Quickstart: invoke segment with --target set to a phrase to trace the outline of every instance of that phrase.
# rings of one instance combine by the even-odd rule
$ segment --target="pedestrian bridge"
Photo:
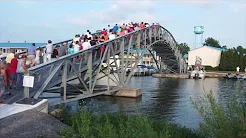
[[[24,97],[43,98],[55,98],[59,100],[53,104],[63,103],[108,93],[117,91],[121,88],[125,87],[127,82],[128,82],[133,74],[133,70],[136,70],[138,64],[148,50],[153,58],[157,68],[160,73],[185,73],[187,68],[184,60],[177,47],[177,43],[171,33],[163,27],[158,25],[154,25],[125,35],[112,40],[107,41],[94,46],[89,49],[83,50],[73,54],[64,56],[58,59],[51,61],[29,68],[29,69],[26,75],[30,76],[34,76],[34,88],[24,87]],[[105,85],[98,85],[98,82],[102,79],[106,79]],[[126,69],[131,67],[131,72],[126,76]],[[67,40],[56,44],[61,44],[65,42],[69,43],[73,40]],[[136,51],[134,55],[131,54],[132,49]],[[72,84],[77,81],[77,85]],[[54,91],[55,88],[60,90]],[[113,82],[116,85],[112,85]],[[73,89],[68,89],[68,87]],[[134,57],[134,60],[131,58]],[[120,62],[116,61],[120,60]]]

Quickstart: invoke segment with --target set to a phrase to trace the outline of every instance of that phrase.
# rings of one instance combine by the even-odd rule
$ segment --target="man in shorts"
[[[28,54],[27,58],[30,63],[33,64],[35,63],[35,58],[36,50],[35,43],[32,43],[32,45],[28,47],[27,54]]]

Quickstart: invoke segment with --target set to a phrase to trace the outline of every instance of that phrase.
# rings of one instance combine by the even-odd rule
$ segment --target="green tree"
[[[245,49],[241,46],[236,47],[238,48],[232,47],[234,48],[230,48],[225,51],[222,52],[220,62],[219,69],[225,71],[235,71],[238,66],[241,68],[241,72],[246,66],[246,49]]]
[[[183,55],[187,54],[188,52],[189,50],[190,52],[190,48],[187,43],[182,43],[178,44],[178,47],[180,51],[182,54]]]
[[[219,41],[211,37],[207,37],[209,38],[205,39],[205,44],[204,45],[216,47],[221,48],[221,44],[220,46]]]

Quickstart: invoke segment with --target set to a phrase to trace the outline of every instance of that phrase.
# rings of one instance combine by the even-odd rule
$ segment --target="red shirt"
[[[18,62],[17,58],[13,58],[11,61],[9,69],[9,74],[17,73],[16,72]]]
[[[102,34],[107,35],[107,31],[105,29],[104,31],[103,29]]]

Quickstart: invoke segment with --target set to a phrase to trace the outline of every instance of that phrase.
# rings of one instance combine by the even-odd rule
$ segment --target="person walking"
[[[36,65],[40,64],[41,62],[41,48],[37,48],[36,51],[35,64]]]
[[[17,75],[16,88],[16,90],[20,90],[22,87],[24,74],[27,70],[28,69],[26,65],[26,57],[27,59],[26,55],[22,55],[21,59],[18,60],[17,69],[16,71]]]
[[[0,63],[0,103],[6,102],[5,101],[2,97],[2,96],[5,91],[5,87],[7,87],[7,76],[5,71],[3,62],[1,60]]]
[[[28,47],[27,52],[28,56],[27,57],[28,61],[32,64],[35,64],[35,58],[36,50],[35,43],[32,43],[32,45]]]
[[[51,58],[53,50],[53,45],[51,40],[48,40],[48,42],[46,46],[46,56],[44,56],[45,58],[44,57],[45,61],[44,59],[45,62],[47,58],[47,61],[51,61]]]
[[[54,60],[58,58],[59,58],[59,50],[60,46],[58,44],[57,46],[56,44],[55,49],[54,48],[51,56],[52,60]]]
[[[240,69],[239,65],[236,69],[236,74],[239,75]]]
[[[67,45],[67,43],[65,41],[60,48],[59,55],[61,57],[67,55],[68,52],[67,48],[68,50]]]

